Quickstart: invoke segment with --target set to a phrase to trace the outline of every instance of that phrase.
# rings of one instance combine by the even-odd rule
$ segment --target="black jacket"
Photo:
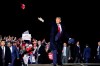
[[[5,46],[5,65],[8,65],[8,63],[11,63],[11,52],[9,47]],[[2,66],[3,62],[2,57],[2,49],[0,45],[0,66]]]

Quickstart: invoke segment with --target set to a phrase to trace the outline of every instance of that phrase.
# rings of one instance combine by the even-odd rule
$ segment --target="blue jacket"
[[[12,46],[12,51],[11,56],[13,59],[18,58],[19,58],[19,54],[17,48],[14,46]]]
[[[89,47],[84,49],[83,57],[86,58],[90,58],[91,54],[91,49]]]

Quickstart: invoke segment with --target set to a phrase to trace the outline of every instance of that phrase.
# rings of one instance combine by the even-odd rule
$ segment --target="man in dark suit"
[[[1,40],[1,50],[0,51],[2,59],[1,57],[0,59],[1,65],[0,66],[8,66],[11,62],[11,52],[9,47],[5,46],[5,40]]]
[[[100,41],[98,42],[97,53],[97,63],[100,63]]]
[[[63,42],[65,38],[65,35],[68,35],[63,33],[66,33],[64,31],[64,27],[61,23],[61,18],[60,17],[56,17],[56,23],[53,23],[51,30],[50,39],[50,47],[53,53],[53,65],[56,66],[57,62],[58,64],[58,65],[62,66],[61,57],[63,45]]]
[[[43,46],[40,40],[38,42],[38,46],[37,51],[38,55],[37,60],[38,58],[38,64],[45,64],[46,60],[45,62],[46,56],[45,58],[46,54],[45,47]]]
[[[84,50],[83,54],[83,58],[86,64],[87,62],[88,64],[91,54],[91,50],[87,44],[86,47]]]
[[[76,63],[80,63],[81,61],[81,55],[80,42],[78,40],[77,42],[74,50],[75,60],[74,62]]]
[[[0,66],[2,66],[2,49],[0,45]]]
[[[12,61],[10,65],[11,66],[15,66],[15,60],[20,58],[19,57],[19,56],[17,48],[14,46],[13,46],[11,42],[7,42],[7,45],[10,49],[11,53]]]

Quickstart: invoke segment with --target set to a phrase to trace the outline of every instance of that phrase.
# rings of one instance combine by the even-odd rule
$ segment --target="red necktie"
[[[58,32],[60,32],[60,26],[58,24]]]

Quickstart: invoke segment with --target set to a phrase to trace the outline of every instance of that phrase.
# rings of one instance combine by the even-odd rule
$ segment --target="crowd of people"
[[[50,48],[50,42],[46,42],[46,40],[45,39],[41,40],[37,40],[34,38],[33,37],[31,41],[23,40],[21,38],[17,38],[12,36],[13,37],[9,36],[6,36],[8,37],[1,37],[0,40],[0,64],[6,63],[4,64],[6,65],[0,65],[1,66],[7,66],[9,64],[10,66],[14,66],[14,65],[18,66],[18,64],[22,66],[22,65],[25,66],[25,65],[27,66],[29,64],[50,64],[54,61],[52,61],[53,57],[52,52]],[[87,43],[86,48],[85,46],[84,50],[82,54],[80,47],[80,43],[78,40],[75,45],[74,43],[74,50],[72,50],[72,46],[66,42],[64,44],[63,42],[62,57],[62,63],[80,63],[82,62],[89,63],[89,61],[91,57],[91,49]],[[97,52],[96,56],[97,54],[96,58],[97,56],[97,61],[99,64],[100,60],[100,42],[98,42]],[[70,61],[73,60],[75,61]],[[2,52],[3,51],[5,52]]]
[[[97,45],[98,43],[97,49],[95,55],[96,56],[92,56],[91,52],[93,52],[87,43],[86,46],[82,49],[84,50],[82,50],[80,41],[78,40],[74,42],[73,43],[73,39],[69,36],[68,35],[65,30],[64,26],[61,22],[61,17],[56,17],[54,24],[53,22],[52,25],[50,35],[50,40],[48,43],[45,39],[45,36],[43,40],[38,40],[34,37],[31,37],[29,33],[29,32],[26,31],[21,35],[25,37],[23,38],[24,37],[19,38],[11,36],[8,36],[4,37],[0,36],[0,66],[14,66],[14,65],[18,66],[22,65],[24,66],[28,66],[28,64],[53,64],[53,66],[57,66],[57,64],[61,66],[65,63],[90,63],[88,62],[94,63],[90,61],[92,60],[90,59],[94,59],[95,62],[100,63],[100,41],[98,41]],[[26,35],[24,34],[28,33],[28,35]],[[66,40],[67,39],[69,40]]]
[[[1,38],[0,41],[0,50],[1,48],[0,53],[1,51],[0,56],[1,54],[0,58],[0,62],[3,62],[3,60],[8,61],[4,63],[7,64],[11,64],[9,65],[14,66],[13,63],[14,65],[16,61],[18,61],[20,62],[16,64],[22,64],[20,65],[24,64],[22,65],[33,64],[38,64],[36,63],[40,64],[51,63],[51,60],[49,60],[48,53],[51,52],[49,48],[50,42],[46,43],[44,38],[42,41],[40,40],[37,41],[37,40],[33,38],[32,41],[23,40],[20,38],[18,38],[9,36],[7,37]],[[5,51],[4,55],[3,55],[2,51],[2,47],[5,47],[4,53]],[[3,56],[4,56],[5,56],[5,58],[6,59],[2,59]],[[6,52],[6,46],[7,48],[7,53]],[[8,56],[6,58],[6,55]],[[9,50],[10,47],[10,52]],[[8,60],[9,58],[9,62]]]

